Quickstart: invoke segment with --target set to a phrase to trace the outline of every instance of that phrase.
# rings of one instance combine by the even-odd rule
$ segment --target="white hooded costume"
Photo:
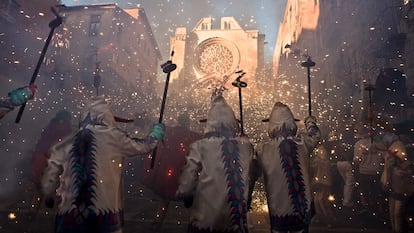
[[[311,204],[312,200],[309,175],[310,159],[309,155],[318,143],[320,139],[320,132],[313,117],[308,117],[305,121],[306,132],[300,135],[296,136],[297,128],[294,117],[288,106],[277,101],[274,106],[271,113],[269,121],[268,133],[270,137],[269,141],[258,147],[257,152],[257,163],[259,167],[254,170],[262,170],[267,198],[271,227],[272,232],[296,231],[300,232],[308,227],[311,217]]]
[[[384,169],[381,176],[381,184],[388,197],[389,214],[391,222],[392,232],[409,232],[409,227],[406,220],[407,216],[409,215],[407,211],[410,198],[412,198],[414,194],[414,165],[413,161],[410,161],[408,156],[406,146],[394,133],[386,132],[377,148],[383,152],[385,159]]]
[[[239,126],[232,110],[227,104],[225,100],[221,95],[213,98],[211,107],[208,113],[205,131],[205,137],[191,144],[189,149],[189,153],[186,159],[186,163],[182,170],[178,189],[176,193],[177,198],[184,200],[187,207],[191,206],[191,211],[190,224],[188,232],[205,232],[236,233],[248,232],[247,219],[247,205],[249,174],[250,165],[254,155],[252,146],[247,137],[242,137],[238,136],[239,130]]]
[[[147,154],[153,150],[158,144],[156,137],[149,136],[145,139],[137,139],[128,137],[124,132],[115,127],[114,117],[107,103],[103,97],[96,97],[85,109],[79,131],[51,149],[50,158],[42,180],[42,188],[46,198],[57,196],[58,201],[58,210],[56,218],[56,233],[91,233],[122,232],[123,220],[123,196],[122,167],[125,157]]]

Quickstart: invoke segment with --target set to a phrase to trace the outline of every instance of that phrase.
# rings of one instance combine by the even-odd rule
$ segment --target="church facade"
[[[186,78],[196,79],[199,88],[209,87],[211,85],[219,85],[223,84],[229,89],[232,82],[242,70],[245,74],[242,80],[248,83],[249,87],[248,89],[253,90],[264,68],[264,46],[265,34],[260,34],[258,30],[244,30],[233,17],[223,17],[220,19],[219,26],[215,27],[215,20],[211,17],[201,18],[191,32],[186,29],[181,27],[176,29],[175,35],[170,38],[170,46],[174,53],[172,60],[177,66],[177,70],[170,75],[173,82],[179,79]]]

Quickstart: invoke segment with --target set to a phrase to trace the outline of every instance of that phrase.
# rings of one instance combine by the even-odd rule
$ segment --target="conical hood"
[[[212,99],[211,106],[208,112],[207,117],[207,122],[205,130],[205,133],[213,133],[224,136],[232,136],[236,135],[239,131],[239,126],[233,111],[226,101],[223,96],[217,96]]]
[[[81,127],[84,127],[89,124],[94,125],[104,125],[110,127],[116,126],[115,125],[115,123],[114,116],[107,102],[103,96],[97,96],[99,97],[94,97],[89,103],[82,114],[82,118]]]
[[[295,122],[295,119],[289,107],[286,105],[280,102],[276,102],[274,106],[270,115],[269,121],[268,132],[269,136],[272,138],[281,133],[285,136],[293,136],[295,135],[297,130],[297,126]]]

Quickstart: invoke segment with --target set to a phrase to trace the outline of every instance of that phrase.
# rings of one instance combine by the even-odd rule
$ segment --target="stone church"
[[[212,85],[223,84],[230,90],[232,81],[237,77],[241,70],[246,73],[242,80],[248,83],[248,88],[249,92],[254,90],[258,80],[259,80],[264,68],[264,46],[265,34],[260,34],[258,30],[244,30],[233,17],[221,17],[219,26],[215,27],[215,20],[211,17],[201,18],[192,31],[187,31],[187,29],[182,27],[177,28],[174,36],[170,38],[170,46],[174,53],[172,60],[177,66],[177,70],[171,74],[171,81],[188,78],[195,79],[199,88],[206,88]]]

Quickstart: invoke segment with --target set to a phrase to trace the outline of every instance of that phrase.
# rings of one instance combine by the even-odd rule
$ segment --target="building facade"
[[[413,91],[412,87],[413,79],[410,75],[409,58],[410,54],[407,50],[407,29],[401,26],[403,7],[410,8],[401,0],[372,0],[360,1],[322,0],[314,1],[288,0],[284,18],[281,23],[275,50],[274,63],[274,69],[277,73],[275,80],[280,98],[292,105],[294,111],[303,116],[308,115],[308,97],[307,68],[301,64],[309,58],[317,64],[310,68],[311,83],[310,87],[312,107],[312,113],[328,125],[326,131],[327,135],[331,131],[352,131],[357,124],[366,123],[368,109],[375,105],[375,100],[370,97],[371,92],[381,93],[389,96],[387,105],[393,107],[386,109],[377,105],[377,111],[392,115],[400,120],[407,117],[399,113],[405,111],[412,102],[408,96],[412,95]],[[379,78],[383,76],[384,72],[392,71],[388,79],[392,86],[381,87],[382,83],[378,83]],[[396,88],[395,81],[407,83],[407,89]],[[375,90],[369,91],[368,86],[377,86]],[[398,77],[391,78],[397,74]]]
[[[99,4],[95,5],[69,6],[62,5],[58,7],[59,14],[63,17],[63,23],[57,32],[52,42],[53,48],[46,61],[47,69],[50,73],[51,82],[55,82],[53,88],[67,88],[74,87],[87,90],[94,89],[101,94],[112,94],[127,98],[129,94],[144,95],[153,95],[157,80],[158,62],[161,58],[157,43],[154,38],[151,28],[144,10],[140,8],[122,9],[115,4]]]
[[[177,64],[177,71],[171,74],[172,81],[182,78],[185,76],[191,76],[199,83],[199,87],[203,88],[213,83],[221,83],[225,82],[225,86],[230,88],[232,80],[227,79],[236,79],[235,72],[242,70],[246,73],[242,79],[248,83],[250,91],[254,90],[256,84],[262,74],[264,67],[264,42],[265,36],[257,30],[244,30],[233,17],[222,17],[217,28],[212,17],[207,17],[201,19],[195,26],[192,31],[188,32],[186,28],[177,28],[174,35],[170,40],[170,45],[174,53],[173,61]]]

